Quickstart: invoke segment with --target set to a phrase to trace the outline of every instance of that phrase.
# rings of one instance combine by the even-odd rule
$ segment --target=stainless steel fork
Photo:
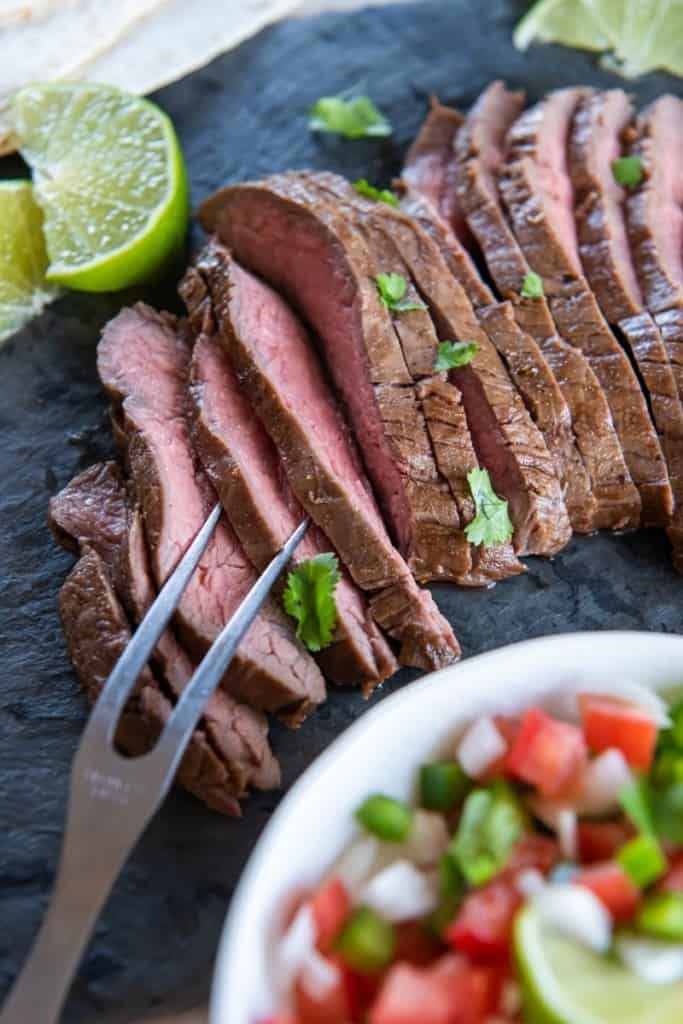
[[[153,750],[138,759],[123,759],[112,746],[119,718],[141,672],[153,652],[199,562],[223,511],[217,505],[153,603],[105,684],[91,714],[73,762],[65,832],[57,877],[49,908],[26,963],[3,1007],[0,1024],[57,1024],[68,990],[96,921],[114,883],[132,849],[168,793],[185,750],[206,705],[272,587],[306,532],[309,520],[304,520],[254,585],[201,662],[181,696]]]

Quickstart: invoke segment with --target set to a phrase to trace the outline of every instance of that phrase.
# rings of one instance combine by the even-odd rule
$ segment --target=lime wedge
[[[683,75],[683,0],[539,0],[519,23],[514,34],[515,46],[525,50],[533,41],[554,42],[572,47],[607,52],[603,64],[627,77],[634,77],[655,69],[665,69],[676,75]]]
[[[144,280],[153,275],[183,244],[189,217],[187,178],[178,140],[169,118],[154,104],[111,87],[93,83],[60,83],[29,86],[16,93],[11,112],[21,152],[33,170],[35,198],[42,208],[49,261],[47,280],[70,288],[87,291],[114,291]]]
[[[518,24],[514,34],[514,42],[517,49],[525,50],[533,42],[555,42],[572,47],[602,51],[610,46],[610,41],[602,26],[590,9],[589,4],[579,0],[539,0]]]
[[[647,983],[613,960],[598,955],[557,933],[543,927],[534,908],[529,906],[518,916],[515,927],[515,956],[523,992],[526,1024],[679,1024],[683,1017],[683,983],[672,985],[658,985]]]
[[[31,318],[39,314],[47,303],[56,296],[57,292],[46,284],[45,275],[47,256],[42,229],[43,215],[33,198],[31,182],[22,180],[0,181],[0,343],[5,340]]]

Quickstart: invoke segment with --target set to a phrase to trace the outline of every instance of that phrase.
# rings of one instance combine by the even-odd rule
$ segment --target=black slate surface
[[[292,167],[316,166],[383,183],[399,169],[402,153],[418,127],[430,92],[464,107],[495,76],[528,89],[532,98],[555,86],[572,83],[619,84],[612,75],[597,70],[594,57],[547,46],[520,56],[509,42],[513,24],[523,5],[499,0],[446,0],[283,24],[267,31],[202,71],[160,93],[157,99],[175,120],[187,158],[195,203],[220,184]],[[46,502],[74,473],[111,450],[104,405],[96,377],[94,352],[100,326],[131,296],[88,297],[66,296],[0,351],[0,897],[0,1000],[26,953],[46,903],[59,848],[69,763],[83,725],[85,706],[67,661],[56,611],[56,596],[71,559],[55,547],[45,527]],[[64,1017],[67,1023],[127,1021],[153,1008],[182,1009],[206,997],[214,952],[229,898],[249,852],[278,801],[278,794],[255,797],[241,822],[221,820],[181,793],[173,794],[135,852],[96,931]],[[466,656],[526,637],[571,630],[617,628],[680,631],[683,582],[670,568],[665,538],[657,532],[575,541],[553,562],[531,561],[529,575],[484,594],[436,588],[437,599],[458,630]],[[320,95],[334,93],[360,82],[395,122],[394,139],[369,144],[311,138],[302,111]],[[274,744],[283,760],[287,787],[325,746],[365,709],[360,696],[338,693],[297,735],[274,729]],[[631,86],[642,101],[682,85],[662,74]],[[173,280],[145,297],[159,303],[174,303]],[[405,672],[373,700],[379,700],[410,677]],[[17,174],[17,162],[3,161],[1,176]]]

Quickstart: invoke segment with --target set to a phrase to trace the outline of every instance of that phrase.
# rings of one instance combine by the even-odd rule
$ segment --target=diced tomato
[[[347,1024],[351,1017],[351,1013],[345,981],[341,972],[335,965],[337,981],[324,995],[318,996],[311,993],[299,978],[294,988],[294,995],[295,1017],[298,1024]]]
[[[548,797],[560,797],[573,786],[587,764],[587,752],[585,740],[580,730],[575,726],[552,718],[537,708],[532,708],[525,715],[507,761],[507,769],[510,774],[537,787],[541,794]]]
[[[485,782],[491,782],[506,775],[507,771],[507,763],[509,752],[512,747],[519,728],[519,724],[518,720],[501,716],[495,716],[494,722],[498,731],[506,742],[506,751],[490,765],[481,777],[480,781]]]
[[[509,955],[514,917],[523,899],[516,888],[513,880],[509,878],[498,878],[467,895],[455,920],[446,930],[446,939],[455,949],[469,956],[475,961],[502,961]]]
[[[672,855],[667,873],[657,885],[657,891],[683,893],[683,851]]]
[[[529,869],[536,869],[546,876],[560,859],[560,851],[558,842],[550,837],[535,833],[526,833],[518,841],[514,847],[505,870],[506,875]]]
[[[259,1024],[298,1024],[293,1017],[289,1015],[277,1015],[279,1016],[270,1017],[259,1022]]]
[[[634,835],[634,828],[627,822],[605,822],[579,821],[578,826],[578,845],[579,859],[582,864],[591,864],[611,860],[615,855],[618,849]]]
[[[407,962],[417,966],[426,966],[433,963],[443,951],[443,946],[429,934],[420,922],[406,922],[396,926],[396,943],[395,961]]]
[[[343,882],[337,878],[331,878],[321,886],[311,900],[311,905],[317,932],[317,944],[320,951],[324,953],[329,952],[352,911],[352,900]]]
[[[384,975],[365,975],[350,968],[339,959],[337,962],[343,976],[350,1012],[350,1021],[364,1020],[367,1013],[377,996],[383,982]]]
[[[455,1024],[482,1024],[495,1010],[498,1004],[500,985],[497,971],[469,965],[463,957],[451,954],[443,957],[430,968],[421,968],[401,963],[392,968],[368,1017],[369,1024]]]
[[[573,879],[573,883],[584,886],[593,892],[607,909],[615,922],[622,923],[631,921],[639,907],[641,898],[639,889],[618,863],[613,861],[592,865],[578,873]]]
[[[642,771],[648,771],[652,764],[657,737],[657,725],[649,712],[629,702],[615,698],[602,696],[580,695],[578,698],[586,741],[591,751],[600,753],[612,748],[620,750],[630,765]]]

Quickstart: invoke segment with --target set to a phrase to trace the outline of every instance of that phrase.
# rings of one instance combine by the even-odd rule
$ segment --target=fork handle
[[[83,844],[80,849],[68,840],[69,833],[67,829],[56,881],[48,909],[29,955],[0,1013],[0,1024],[57,1024],[71,983],[96,921],[130,850],[130,838],[117,849],[115,839],[113,846],[109,845],[104,856],[97,858],[98,839],[93,836],[93,844]]]

